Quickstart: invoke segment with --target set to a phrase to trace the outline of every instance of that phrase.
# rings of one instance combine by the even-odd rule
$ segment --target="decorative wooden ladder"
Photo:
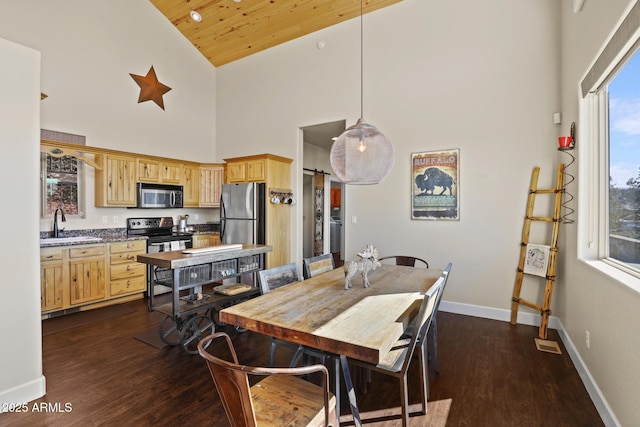
[[[563,175],[564,164],[558,164],[556,187],[552,189],[538,189],[537,185],[540,168],[536,166],[532,173],[522,234],[522,238],[519,262],[515,282],[512,300],[511,315],[511,323],[516,325],[519,304],[521,304],[540,312],[542,317],[538,335],[542,339],[546,339],[547,335],[548,320],[551,313],[550,306],[555,276],[558,238],[560,225],[562,221],[562,216]],[[551,237],[545,280],[545,287],[542,305],[537,304],[520,298],[520,294],[525,273],[525,265],[532,223],[540,221],[545,222],[552,222]],[[535,197],[540,194],[555,195],[555,201],[552,217],[538,217],[534,216]]]

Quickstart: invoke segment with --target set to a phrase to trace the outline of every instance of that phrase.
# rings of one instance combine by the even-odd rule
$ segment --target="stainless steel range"
[[[127,218],[127,235],[132,236],[143,236],[147,237],[147,253],[153,253],[192,248],[192,233],[176,232],[174,226],[173,217],[146,217],[144,218]],[[172,291],[172,289],[166,286],[155,284],[152,295],[156,295]],[[154,267],[152,274],[148,274],[147,282],[147,295],[150,295],[150,284],[155,276],[158,268]]]

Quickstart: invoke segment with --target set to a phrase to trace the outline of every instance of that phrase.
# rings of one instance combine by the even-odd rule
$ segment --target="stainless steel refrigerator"
[[[221,243],[226,244],[246,243],[253,244],[265,244],[265,183],[243,183],[241,184],[226,184],[222,186],[220,214],[220,223]]]

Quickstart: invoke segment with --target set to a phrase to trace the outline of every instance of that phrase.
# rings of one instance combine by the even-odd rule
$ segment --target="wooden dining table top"
[[[309,279],[278,288],[256,298],[231,306],[220,311],[220,321],[242,328],[336,354],[375,364],[379,363],[395,341],[400,337],[418,310],[424,294],[440,277],[442,270],[388,265],[383,265],[368,275],[370,287],[364,289],[360,275],[352,279],[352,288],[345,289],[345,274],[341,267]]]

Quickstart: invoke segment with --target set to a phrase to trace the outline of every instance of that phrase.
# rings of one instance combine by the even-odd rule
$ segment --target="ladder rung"
[[[531,191],[536,194],[550,194],[558,192],[560,190],[552,189],[539,189]]]
[[[555,218],[551,217],[526,217],[526,219],[533,221],[542,221],[553,222]]]
[[[522,305],[524,305],[537,311],[542,311],[542,307],[541,306],[525,300],[521,298],[514,302],[516,302]]]

